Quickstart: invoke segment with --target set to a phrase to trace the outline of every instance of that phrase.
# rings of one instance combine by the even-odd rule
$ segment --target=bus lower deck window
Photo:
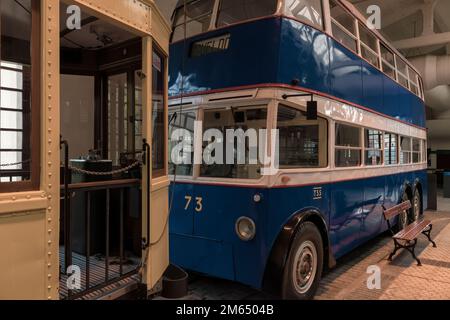
[[[385,136],[384,140],[385,158],[385,165],[393,165],[398,163],[398,155],[397,149],[398,143],[398,139],[397,135],[389,133],[386,133]]]
[[[207,177],[241,179],[259,179],[261,176],[261,162],[259,158],[260,150],[258,149],[264,145],[260,140],[260,133],[267,128],[267,106],[244,106],[221,109],[206,110],[204,113],[204,124],[208,126],[203,126],[203,163],[200,169],[200,176]]]
[[[169,130],[169,172],[170,175],[188,176],[192,176],[193,174],[194,153],[182,152],[185,150],[181,150],[178,154],[173,149],[180,143],[184,143],[193,146],[194,132],[194,125],[196,118],[196,111],[187,111],[182,113],[177,112],[177,116],[170,125]],[[169,114],[169,119],[173,118],[173,113]],[[171,161],[176,160],[176,165]]]
[[[286,106],[280,105],[278,111],[278,120],[277,127],[279,131],[279,166],[284,169],[295,168],[302,168],[327,167],[327,120],[320,118],[317,120],[307,120],[306,113],[302,111],[292,108]]]
[[[361,129],[357,127],[350,126],[341,124],[336,124],[335,139],[336,139],[335,144],[336,148],[335,155],[335,163],[336,167],[353,167],[362,165],[361,134]]]

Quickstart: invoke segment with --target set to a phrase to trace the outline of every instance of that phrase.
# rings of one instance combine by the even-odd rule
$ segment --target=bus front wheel
[[[319,285],[322,273],[323,263],[323,244],[320,232],[312,222],[306,222],[301,224],[297,232],[293,241],[284,273],[283,282],[283,299],[294,300],[307,300],[313,298]]]

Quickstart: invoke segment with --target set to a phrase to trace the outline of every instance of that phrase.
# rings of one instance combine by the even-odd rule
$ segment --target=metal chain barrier
[[[141,165],[143,161],[136,160],[135,162],[126,167],[108,172],[102,172],[90,171],[71,166],[69,166],[69,169],[77,173],[82,174],[94,176],[105,176],[116,175],[122,173],[123,173]]]
[[[30,160],[27,160],[19,162],[14,163],[0,164],[0,167],[5,167],[16,166],[22,164],[26,164],[31,162],[31,158]]]

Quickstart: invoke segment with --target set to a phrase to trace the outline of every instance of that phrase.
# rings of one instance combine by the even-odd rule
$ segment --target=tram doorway
[[[143,115],[142,108],[142,39],[129,31],[89,13],[82,11],[80,28],[68,28],[67,5],[61,3],[60,24],[61,61],[60,66],[61,183],[60,260],[60,294],[63,299],[74,299],[96,294],[108,293],[107,286],[137,286],[140,281],[139,274],[142,251],[142,197],[141,190],[144,147],[142,132]]]

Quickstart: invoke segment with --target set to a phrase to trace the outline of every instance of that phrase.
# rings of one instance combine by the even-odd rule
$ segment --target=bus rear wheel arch
[[[271,252],[267,261],[262,286],[264,291],[277,297],[283,297],[283,283],[284,276],[288,267],[288,260],[295,244],[295,240],[301,232],[303,225],[307,224],[314,227],[320,237],[321,247],[319,251],[322,257],[319,270],[321,274],[324,267],[332,268],[336,265],[336,261],[329,247],[330,240],[329,239],[327,224],[319,211],[312,209],[300,211],[295,214],[291,218],[283,227],[277,237],[271,249]],[[286,299],[307,299],[307,297],[300,297],[297,296]]]
[[[298,229],[295,236],[289,252],[287,262],[284,271],[282,283],[282,298],[285,299],[305,300],[313,298],[319,286],[323,269],[324,255],[324,248],[321,233],[314,223],[307,221],[301,224]]]

